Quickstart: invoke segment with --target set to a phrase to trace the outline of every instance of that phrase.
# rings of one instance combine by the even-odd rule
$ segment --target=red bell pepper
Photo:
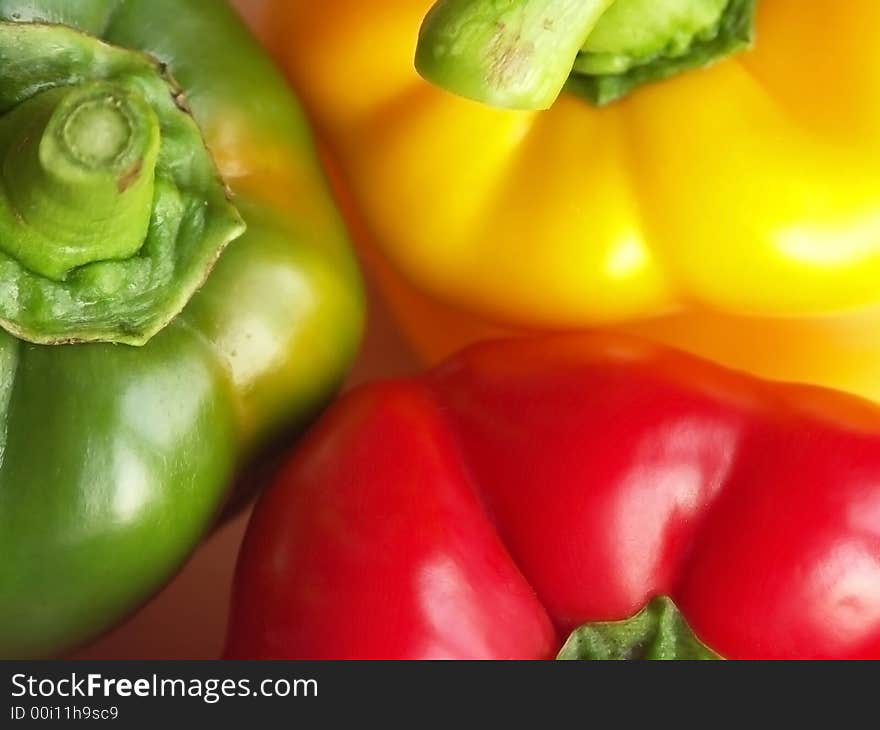
[[[673,351],[618,337],[578,335],[486,344],[470,349],[424,377],[368,386],[350,394],[328,412],[257,507],[240,559],[227,652],[233,658],[553,658],[571,631],[590,623],[566,645],[566,656],[592,656],[584,644],[603,644],[609,655],[661,655],[670,637],[686,642],[670,603],[661,601],[629,623],[591,625],[632,617],[655,596],[671,597],[702,644],[725,658],[880,658],[880,409],[850,396],[809,387],[762,382]]]

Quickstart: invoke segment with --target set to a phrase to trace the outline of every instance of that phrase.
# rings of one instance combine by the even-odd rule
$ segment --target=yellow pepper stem
[[[702,67],[751,44],[756,0],[438,0],[422,25],[415,61],[417,70],[428,80],[452,92],[497,107],[532,110],[549,108],[566,85],[598,106],[616,100],[637,87],[697,67]]]
[[[422,27],[415,61],[417,70],[428,80],[452,92],[493,106],[518,109],[544,109],[550,107],[563,89],[579,52],[604,12],[615,0],[442,0],[434,5]]]

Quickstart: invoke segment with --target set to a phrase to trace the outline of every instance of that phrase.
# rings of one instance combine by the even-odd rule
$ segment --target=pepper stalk
[[[703,644],[694,633],[673,601],[666,596],[659,596],[632,617],[621,621],[588,623],[573,632],[557,656],[561,660],[717,660],[722,658]]]
[[[637,87],[692,69],[707,66],[726,56],[749,47],[752,43],[756,0],[439,0],[427,15],[420,31],[415,63],[420,74],[433,83],[456,94],[496,107],[530,110],[549,109],[565,87],[599,107],[619,99]]]
[[[3,239],[1,246],[35,274],[60,282],[75,268],[95,261],[128,258],[136,253],[146,237],[150,221],[154,188],[154,172],[160,144],[160,131],[157,117],[141,96],[103,82],[44,91],[15,108],[3,123],[9,143],[2,171],[8,207],[5,212],[18,218],[16,233]]]
[[[244,223],[229,199],[197,126],[185,106],[180,91],[160,62],[136,51],[115,47],[68,27],[41,23],[0,22],[0,326],[19,338],[41,344],[99,341],[142,345],[169,323],[183,308],[204,281],[224,247],[244,231]]]

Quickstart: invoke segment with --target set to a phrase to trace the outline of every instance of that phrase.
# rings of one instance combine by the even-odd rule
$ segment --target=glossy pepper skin
[[[251,19],[287,71],[326,140],[366,253],[398,318],[414,342],[432,359],[455,351],[482,322],[496,330],[568,329],[597,324],[634,325],[640,333],[766,376],[805,380],[880,398],[880,344],[875,346],[880,262],[880,187],[874,163],[880,143],[880,57],[876,52],[880,8],[871,0],[835,1],[759,0],[754,48],[712,66],[644,87],[600,110],[566,93],[546,112],[514,112],[494,109],[447,94],[423,81],[413,68],[418,31],[432,0],[386,0],[365,14],[357,1],[262,0]],[[757,338],[772,346],[779,369],[750,344]],[[849,343],[854,328],[862,345]],[[437,316],[416,313],[430,307]]]
[[[178,84],[247,229],[226,248],[207,280],[182,313],[141,348],[109,343],[43,346],[0,335],[0,410],[3,438],[0,477],[0,657],[55,655],[111,627],[164,583],[193,548],[223,505],[234,469],[276,435],[302,427],[335,391],[358,343],[362,314],[360,282],[343,227],[326,191],[304,118],[281,78],[230,7],[216,0],[0,0],[0,20],[64,24],[116,46],[142,52],[162,63]]]
[[[423,377],[367,386],[346,396],[328,411],[257,506],[239,562],[226,655],[235,658],[553,658],[573,629],[587,622],[616,621],[632,616],[656,595],[671,596],[701,641],[724,658],[877,658],[880,654],[880,523],[880,412],[873,404],[834,391],[762,381],[642,340],[600,334],[551,336],[487,343],[470,348]]]

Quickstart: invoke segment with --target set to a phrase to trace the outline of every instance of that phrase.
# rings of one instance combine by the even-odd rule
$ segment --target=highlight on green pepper
[[[275,438],[301,429],[334,394],[353,356],[361,332],[363,303],[359,276],[346,235],[328,193],[303,115],[281,77],[224,1],[205,0],[0,0],[0,557],[0,657],[57,655],[111,627],[168,581],[221,511],[236,469],[269,448]]]

